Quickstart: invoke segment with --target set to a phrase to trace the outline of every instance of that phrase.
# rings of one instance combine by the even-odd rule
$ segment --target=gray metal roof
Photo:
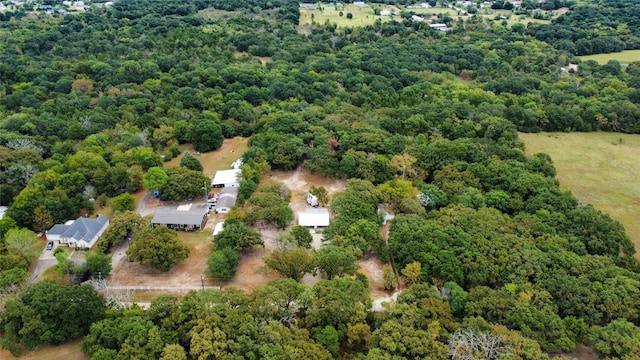
[[[206,207],[195,207],[197,208],[186,211],[171,210],[161,209],[156,212],[151,222],[152,224],[173,225],[188,225],[199,226],[202,224],[203,218],[207,215],[207,211]]]
[[[51,229],[46,232],[47,235],[59,235],[64,238],[73,238],[79,241],[83,240],[88,243],[97,235],[106,223],[108,223],[109,219],[102,215],[98,215],[97,219],[92,219],[81,217],[77,219],[70,225],[58,224],[54,225]]]

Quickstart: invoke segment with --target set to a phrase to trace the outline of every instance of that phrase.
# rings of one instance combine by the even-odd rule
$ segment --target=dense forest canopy
[[[2,304],[3,346],[19,354],[19,342],[29,347],[60,343],[87,334],[82,349],[94,359],[145,357],[171,359],[226,357],[291,358],[443,359],[477,350],[468,347],[479,337],[501,345],[496,353],[516,359],[546,359],[550,353],[570,352],[583,342],[605,357],[632,359],[640,350],[640,269],[633,244],[619,223],[559,189],[552,160],[545,153],[526,158],[516,131],[616,131],[640,134],[640,64],[581,62],[575,55],[638,48],[637,3],[628,0],[577,2],[523,2],[523,8],[571,6],[568,12],[548,25],[511,26],[477,16],[448,21],[453,28],[448,34],[413,20],[378,22],[363,27],[339,28],[334,23],[313,24],[306,32],[297,27],[300,15],[298,2],[213,0],[159,1],[134,0],[94,5],[86,11],[57,17],[12,13],[0,17],[0,205],[10,206],[0,225],[0,287],[13,289],[27,278],[34,234],[52,225],[92,212],[95,203],[144,188],[158,190],[165,201],[198,197],[206,180],[200,164],[183,157],[182,167],[163,169],[163,162],[180,155],[179,144],[190,143],[200,152],[218,149],[226,137],[250,137],[240,190],[244,204],[216,244],[206,271],[222,278],[233,277],[240,253],[263,242],[251,225],[260,222],[286,228],[293,219],[288,194],[274,184],[256,189],[266,169],[293,169],[299,166],[328,177],[348,179],[346,189],[328,204],[335,218],[323,236],[333,246],[314,256],[306,249],[298,251],[309,258],[308,270],[317,265],[326,279],[309,288],[291,280],[279,280],[245,294],[235,290],[193,292],[182,299],[161,296],[148,309],[117,309],[85,286],[62,287],[42,281]],[[366,276],[353,275],[352,259],[371,253],[393,262],[412,285],[402,292],[396,306],[372,313]],[[144,235],[144,223],[129,211],[119,216],[101,249],[121,242],[134,231]],[[75,332],[47,331],[73,308],[74,295],[90,300],[96,307],[89,316],[66,320],[60,325]],[[379,203],[385,203],[395,214],[386,245],[380,234]],[[40,304],[58,295],[60,314],[52,314]],[[204,16],[204,10],[225,12],[222,18]],[[337,258],[342,248],[348,259]]]

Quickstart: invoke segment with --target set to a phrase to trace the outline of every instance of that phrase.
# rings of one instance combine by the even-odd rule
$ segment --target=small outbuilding
[[[160,226],[165,226],[175,230],[180,230],[193,231],[203,229],[208,219],[208,207],[205,205],[196,205],[190,204],[178,206],[175,210],[167,208],[157,210],[151,222],[151,227]]]
[[[305,211],[298,214],[298,224],[302,226],[316,228],[321,227],[325,227],[329,226],[330,222],[330,217],[328,209],[324,208],[319,209],[309,209]]]
[[[215,205],[215,209],[216,213],[228,213],[231,209],[236,203],[238,195],[238,187],[224,187],[221,191],[217,198],[218,199]]]
[[[87,249],[91,248],[102,235],[109,225],[109,219],[102,215],[98,215],[97,219],[92,219],[81,217],[75,220],[69,221],[64,224],[55,224],[52,228],[45,232],[47,240],[52,241],[56,241],[67,244],[71,247]]]
[[[238,167],[238,169],[224,170],[217,171],[212,181],[211,186],[214,188],[219,188],[232,187],[236,188],[239,187],[239,182],[241,178],[241,171]]]
[[[224,230],[224,222],[220,222],[216,224],[213,231],[213,236],[217,235],[219,233]]]

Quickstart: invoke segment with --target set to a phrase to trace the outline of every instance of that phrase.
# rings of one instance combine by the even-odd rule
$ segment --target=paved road
[[[113,273],[122,260],[123,259],[127,258],[126,251],[130,241],[130,239],[127,239],[116,248],[112,255],[112,269],[111,273],[113,274]]]
[[[54,242],[54,246],[52,250],[44,250],[38,259],[32,277],[33,280],[37,279],[49,268],[57,264],[57,260],[55,258],[53,254],[55,249],[60,245]]]

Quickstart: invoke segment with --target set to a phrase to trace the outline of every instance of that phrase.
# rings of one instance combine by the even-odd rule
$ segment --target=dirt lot
[[[201,285],[201,279],[200,275],[203,274],[206,267],[206,262],[211,250],[212,244],[212,231],[207,229],[201,232],[177,232],[178,236],[190,250],[190,254],[188,258],[175,266],[173,269],[165,273],[147,266],[141,265],[136,262],[129,262],[125,260],[120,263],[109,280],[110,284],[123,286],[127,285],[174,286],[178,287],[183,286],[197,286]],[[217,286],[218,282],[212,279],[205,277],[205,285],[210,286]]]
[[[25,351],[20,358],[14,358],[8,351],[0,349],[0,359],[5,360],[13,359],[28,360],[89,360],[88,356],[82,352],[80,346],[81,340],[71,342],[56,346],[45,346],[33,351]]]
[[[213,177],[218,170],[231,169],[231,164],[242,156],[248,147],[248,138],[237,137],[229,139],[225,139],[221,148],[211,152],[203,153],[196,156],[203,166],[203,172],[206,176]],[[192,144],[183,144],[179,146],[183,153],[175,158],[165,163],[164,167],[166,168],[178,166],[185,151],[193,154],[194,150]]]

